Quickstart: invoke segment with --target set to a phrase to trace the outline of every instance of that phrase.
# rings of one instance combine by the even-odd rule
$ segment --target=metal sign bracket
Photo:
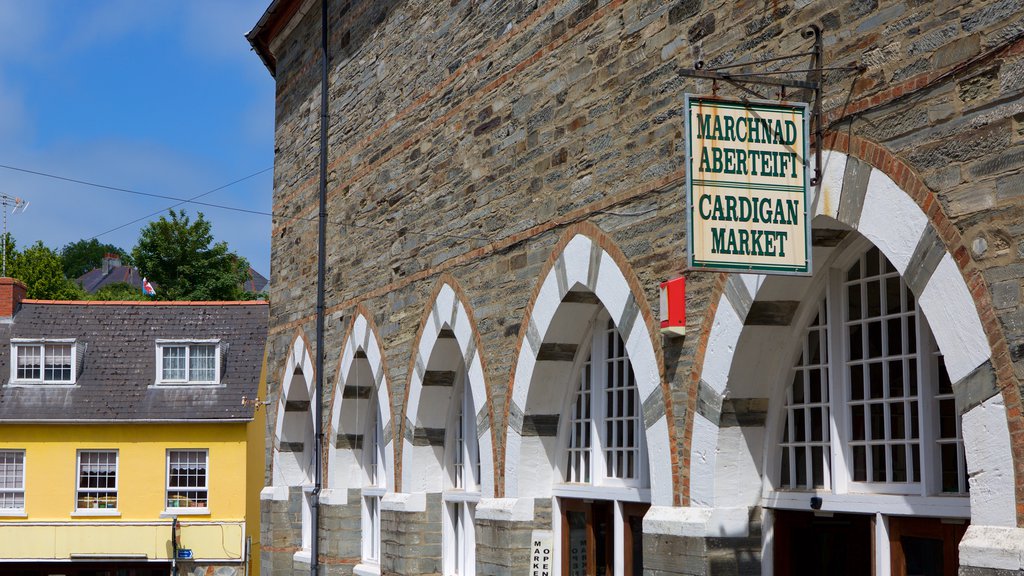
[[[808,90],[813,94],[812,110],[813,134],[813,146],[815,157],[814,175],[810,180],[810,186],[819,186],[821,178],[823,132],[821,106],[823,75],[823,71],[856,71],[863,72],[866,68],[859,64],[849,66],[823,67],[823,44],[820,26],[813,24],[801,31],[801,37],[815,40],[811,51],[776,57],[748,63],[728,65],[712,68],[705,68],[703,61],[698,61],[693,69],[679,69],[679,75],[713,80],[713,91],[717,91],[717,81],[726,82],[745,92],[760,98],[767,99],[743,84],[755,84],[779,87],[779,100],[785,100],[785,89]],[[754,72],[731,72],[727,70],[779,61],[790,60],[808,56],[812,57],[810,68],[793,70]],[[806,73],[806,80],[789,79],[783,75]]]

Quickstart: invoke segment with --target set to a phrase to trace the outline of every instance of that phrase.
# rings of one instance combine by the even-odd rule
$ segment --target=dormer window
[[[157,383],[168,385],[219,385],[220,363],[220,343],[216,339],[207,341],[157,341],[157,362],[158,366]]]
[[[12,340],[12,369],[11,382],[15,384],[71,384],[75,383],[76,349],[75,340]]]

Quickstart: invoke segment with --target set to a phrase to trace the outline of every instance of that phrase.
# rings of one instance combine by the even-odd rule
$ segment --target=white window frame
[[[73,516],[115,516],[120,515],[119,508],[119,467],[120,461],[118,449],[79,449],[76,455],[76,467]],[[94,488],[81,486],[82,474],[82,454],[114,454],[114,488]],[[80,499],[78,495],[82,492],[90,492],[114,494],[114,508],[94,508],[90,507],[80,508],[78,504]]]
[[[454,388],[445,439],[445,487],[442,493],[444,508],[442,568],[444,576],[475,576],[475,508],[481,497],[479,481],[479,449],[476,422],[476,416],[471,389],[468,385],[465,369],[461,367]]]
[[[157,385],[164,386],[220,386],[221,362],[221,348],[219,339],[177,340],[171,340],[157,339],[155,356],[156,362],[156,379]],[[212,346],[214,351],[214,376],[212,380],[190,380],[192,346]],[[166,378],[164,372],[163,353],[166,348],[174,348],[182,346],[185,350],[185,363],[184,368],[185,378]]]
[[[776,440],[767,444],[778,448],[769,452],[772,460],[766,469],[772,472],[763,494],[767,508],[807,510],[807,494],[823,496],[823,511],[934,516],[970,518],[969,495],[965,492],[942,492],[938,448],[940,443],[936,429],[940,396],[938,382],[938,351],[926,319],[915,296],[913,327],[916,332],[916,350],[913,355],[918,361],[917,401],[921,473],[919,482],[914,482],[908,468],[908,482],[853,481],[852,425],[849,418],[849,379],[846,373],[849,353],[846,331],[850,322],[846,314],[847,307],[846,274],[873,246],[863,239],[850,247],[846,257],[837,260],[824,274],[824,281],[808,293],[816,294],[794,324],[793,340],[801,343],[801,350],[797,350],[782,369],[780,381],[784,383],[774,436]],[[828,370],[829,454],[831,467],[826,463],[824,487],[781,487],[781,458],[782,428],[787,425],[788,391],[809,325],[824,300],[828,315]],[[873,321],[883,321],[892,316],[884,312]],[[888,362],[888,354],[873,360]],[[961,486],[968,486],[960,469]],[[963,446],[962,435],[957,442]]]
[[[370,404],[368,408],[369,415],[363,436],[361,460],[362,465],[361,510],[361,570],[370,573],[378,573],[381,560],[381,501],[387,490],[387,482],[381,416],[377,391],[371,395]]]
[[[27,464],[26,459],[26,451],[23,449],[0,449],[0,465],[7,465],[7,461],[10,456],[16,457],[20,456],[20,462],[21,470],[20,477],[14,475],[10,476],[15,480],[13,487],[0,487],[0,494],[6,497],[0,500],[1,505],[8,495],[15,497],[21,494],[21,507],[12,506],[8,507],[0,505],[0,517],[22,517],[26,516],[26,506],[27,508],[25,484],[27,475],[26,468]]]
[[[572,412],[583,375],[583,370],[598,363],[603,367],[608,357],[607,346],[603,339],[610,317],[607,311],[602,308],[590,322],[587,336],[583,341],[589,344],[589,348],[578,352],[572,372],[573,376],[560,418],[558,446],[556,464],[556,483],[553,489],[556,496],[650,502],[649,474],[645,424],[643,420],[643,408],[638,389],[634,392],[637,411],[636,478],[626,479],[607,476],[605,418],[607,384],[604,380],[604,370],[592,371],[590,394],[590,481],[578,483],[564,481],[569,469],[568,456],[570,449]],[[637,378],[630,361],[630,369]],[[626,342],[619,333],[619,338]]]
[[[13,385],[37,385],[60,386],[75,386],[77,379],[77,359],[78,352],[75,339],[33,339],[11,338],[11,356],[10,377],[9,382]],[[46,349],[47,345],[69,346],[71,354],[70,360],[71,366],[71,375],[70,380],[46,380]],[[38,346],[40,351],[40,378],[19,378],[17,375],[19,355],[21,348]]]
[[[643,418],[643,404],[637,387],[634,392],[637,412],[636,449],[638,453],[636,460],[637,477],[629,480],[607,476],[605,421],[606,402],[605,393],[607,386],[604,367],[609,354],[604,338],[611,318],[608,311],[602,308],[592,318],[575,359],[570,383],[560,416],[555,465],[555,483],[552,488],[552,514],[554,551],[553,558],[556,574],[562,570],[562,513],[561,498],[610,501],[614,517],[613,539],[613,574],[623,574],[625,569],[625,503],[651,504],[650,478],[646,440],[646,428]],[[590,387],[590,482],[573,483],[565,481],[569,470],[569,458],[572,427],[572,415],[584,370],[598,363],[603,369],[592,372]],[[636,383],[636,372],[625,346],[626,340],[619,332],[617,337],[622,340],[624,356],[629,362]],[[619,328],[612,323],[614,331]]]
[[[175,448],[166,450],[165,461],[166,468],[165,477],[165,515],[198,515],[209,514],[210,470],[210,463],[209,450],[204,448]],[[204,471],[204,487],[171,487],[171,460],[174,453],[203,453]],[[171,492],[200,492],[204,494],[206,506],[171,506]]]

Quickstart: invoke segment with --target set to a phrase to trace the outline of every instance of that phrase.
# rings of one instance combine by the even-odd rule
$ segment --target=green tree
[[[16,252],[13,257],[8,253],[8,271],[11,277],[17,278],[27,285],[27,298],[55,300],[72,300],[84,298],[84,294],[80,287],[64,275],[63,269],[60,257],[55,251],[43,245],[41,241],[37,242],[20,253]]]
[[[60,252],[64,273],[66,277],[74,279],[93,269],[101,267],[103,257],[108,253],[120,254],[123,265],[131,265],[131,258],[124,250],[111,244],[100,243],[96,238],[79,240],[65,245]]]
[[[132,252],[132,257],[141,274],[159,286],[156,298],[163,300],[240,300],[245,298],[242,289],[242,283],[246,278],[249,265],[245,259],[230,251],[224,242],[213,243],[210,224],[201,212],[193,223],[184,211],[178,212],[170,210],[168,216],[151,223],[141,231],[140,237]]]

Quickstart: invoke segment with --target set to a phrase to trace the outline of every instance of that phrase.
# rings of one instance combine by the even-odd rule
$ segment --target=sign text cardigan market
[[[807,106],[801,103],[738,102],[686,95],[688,264],[693,269],[759,272],[773,274],[810,274],[807,187]]]

